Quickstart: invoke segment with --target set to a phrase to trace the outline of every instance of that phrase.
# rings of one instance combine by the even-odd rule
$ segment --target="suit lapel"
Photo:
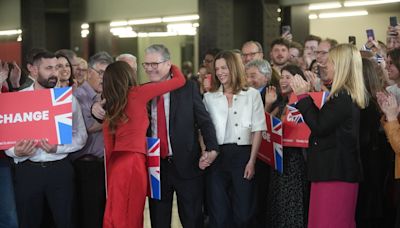
[[[178,94],[177,90],[175,90],[170,92],[170,110],[169,119],[169,123],[170,129],[172,125],[173,126],[172,122],[173,123],[175,119],[177,108],[177,104]]]

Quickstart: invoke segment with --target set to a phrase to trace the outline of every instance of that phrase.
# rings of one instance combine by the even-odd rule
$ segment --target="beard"
[[[38,76],[37,81],[42,87],[47,88],[54,88],[56,85],[58,81],[58,77],[54,76],[51,76],[47,79],[44,78],[39,75],[39,78]]]

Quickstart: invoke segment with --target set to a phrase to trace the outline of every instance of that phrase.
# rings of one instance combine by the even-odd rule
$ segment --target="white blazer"
[[[232,106],[233,110],[233,120],[234,126],[231,126],[231,129],[235,129],[234,135],[237,140],[236,143],[239,145],[251,145],[252,141],[251,134],[253,132],[266,130],[266,123],[263,104],[259,91],[253,88],[249,87],[247,91],[242,91],[237,94],[233,95],[233,102]],[[223,144],[224,140],[228,115],[228,99],[223,94],[222,85],[217,92],[209,92],[204,94],[203,102],[210,115],[216,130],[217,140],[219,145]]]

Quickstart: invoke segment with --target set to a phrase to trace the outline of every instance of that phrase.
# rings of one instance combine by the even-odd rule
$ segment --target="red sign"
[[[29,139],[47,139],[50,144],[70,144],[72,141],[72,90],[69,86],[64,88],[57,88],[22,92],[6,93],[0,94],[0,149],[7,149],[13,146],[18,140]]]
[[[299,147],[308,148],[308,142],[309,136],[311,132],[310,130],[304,121],[303,117],[299,111],[294,107],[297,102],[297,96],[293,94],[289,99],[289,103],[287,106],[287,110],[285,116],[283,120],[283,146],[294,147]],[[329,92],[312,92],[308,94],[313,98],[314,102],[317,107],[321,108],[325,102]]]
[[[267,130],[262,133],[262,139],[259,151],[257,157],[262,160],[281,173],[283,172],[283,161],[282,138],[282,124],[281,120],[277,118],[272,116],[268,113],[265,113],[266,119]]]

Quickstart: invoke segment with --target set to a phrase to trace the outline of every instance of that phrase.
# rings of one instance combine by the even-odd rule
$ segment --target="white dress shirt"
[[[15,163],[22,162],[29,159],[34,162],[42,162],[55,161],[60,160],[66,157],[69,153],[77,151],[81,149],[85,145],[87,138],[87,133],[82,114],[79,103],[73,95],[72,100],[72,111],[73,115],[72,116],[73,120],[72,129],[72,144],[64,144],[58,145],[55,153],[48,153],[40,148],[36,149],[32,156],[27,156],[19,157],[15,154],[14,147],[11,148],[5,151],[7,155],[13,158]],[[32,85],[20,91],[34,91],[34,82]]]
[[[234,134],[236,141],[234,142],[238,145],[251,145],[252,141],[251,133],[254,132],[266,130],[266,123],[263,104],[259,91],[250,87],[245,91],[241,91],[237,94],[233,94],[232,107],[233,115],[231,120],[234,125],[228,128],[234,131],[229,133]],[[209,92],[204,94],[203,102],[210,115],[216,130],[217,140],[219,145],[223,145],[226,134],[228,115],[228,101],[222,90],[222,85],[217,92]]]

